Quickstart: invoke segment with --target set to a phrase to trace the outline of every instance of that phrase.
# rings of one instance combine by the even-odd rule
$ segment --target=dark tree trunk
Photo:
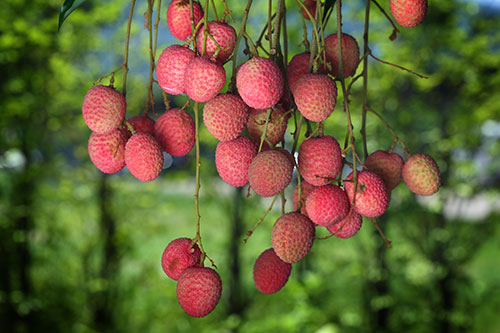
[[[229,249],[229,266],[231,274],[231,277],[229,285],[229,304],[228,313],[231,314],[241,315],[244,309],[244,300],[243,289],[241,284],[240,263],[240,255],[241,237],[243,230],[243,225],[241,220],[243,215],[242,212],[243,206],[242,201],[243,189],[240,187],[234,189],[233,212],[232,218],[228,251]]]

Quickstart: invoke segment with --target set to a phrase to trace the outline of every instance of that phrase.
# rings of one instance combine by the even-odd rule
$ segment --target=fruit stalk
[[[248,16],[253,0],[248,0],[246,8],[245,8],[241,23],[240,31],[238,33],[236,42],[235,46],[231,60],[233,62],[232,71],[231,86],[235,88],[235,80],[236,76],[235,73],[237,56],[240,42],[242,37],[246,30],[246,24]]]
[[[128,70],[128,63],[129,47],[130,37],[132,18],[136,0],[132,0],[129,15],[127,26],[126,35],[125,48],[124,57],[124,61],[122,66],[123,70],[123,81],[122,92],[125,97],[126,95],[126,85]]]
[[[368,58],[369,57],[365,56],[363,60],[363,73],[362,71],[363,78],[363,90],[362,94],[363,98],[362,119],[362,123],[360,132],[362,136],[363,140],[364,159],[366,159],[368,155],[367,141],[366,130],[366,119],[368,103]],[[368,41],[369,37],[369,22],[370,6],[371,0],[366,0],[365,16],[364,31],[363,39],[364,43],[364,55],[367,55],[369,51]]]

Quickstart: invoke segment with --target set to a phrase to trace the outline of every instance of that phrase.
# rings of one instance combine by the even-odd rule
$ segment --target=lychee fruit
[[[215,162],[218,173],[223,180],[228,184],[232,186],[239,187],[248,183],[248,172],[250,164],[257,154],[258,148],[248,137],[239,137],[233,140],[221,142],[218,143],[215,154]]]
[[[390,9],[392,14],[394,18],[401,26],[409,28],[414,27],[421,23],[424,18],[426,14],[428,1],[426,0],[390,0]]]
[[[266,149],[273,147],[283,139],[287,126],[287,119],[284,108],[278,104],[272,107],[270,116],[267,127],[265,139],[262,146]],[[256,144],[260,145],[261,138],[264,131],[267,117],[267,109],[258,109],[250,108],[248,121],[247,124],[248,132],[250,137]]]
[[[309,72],[310,53],[302,53],[294,55],[288,64],[286,73],[287,77],[287,82],[291,92],[293,92],[296,83],[301,77]]]
[[[253,278],[257,289],[264,294],[272,294],[278,292],[287,283],[292,267],[290,263],[286,263],[277,256],[273,248],[270,248],[261,253],[254,264],[253,273]]]
[[[344,78],[354,75],[356,69],[360,58],[359,47],[355,38],[348,34],[342,33],[342,52],[343,66]],[[326,60],[330,63],[332,68],[330,73],[335,77],[339,77],[340,73],[338,51],[338,39],[336,33],[328,36],[325,40],[325,46]]]
[[[275,150],[269,150],[258,153],[251,163],[248,172],[250,187],[259,195],[265,197],[269,197],[277,194],[284,190],[291,180],[293,172],[293,166],[288,158],[282,152]]]
[[[318,0],[304,0],[303,3],[305,7],[300,6],[302,14],[306,20],[311,20],[311,18],[315,18],[316,13],[317,1]],[[304,9],[307,8],[307,12],[306,9]]]
[[[317,188],[307,197],[305,205],[308,217],[317,225],[326,226],[337,223],[346,217],[349,211],[350,206],[348,198],[345,192],[339,187],[335,185],[329,184]]]
[[[169,243],[162,254],[161,263],[162,268],[166,275],[172,279],[177,281],[184,270],[190,267],[200,267],[200,262],[201,252],[197,244],[192,244],[192,240],[188,238],[178,238]]]
[[[225,22],[211,21],[208,24],[208,32],[218,44],[220,48],[219,52],[216,58],[218,62],[222,63],[228,59],[233,52],[236,42],[237,37],[235,29]],[[213,58],[217,50],[217,44],[207,35],[205,51],[205,54]],[[203,25],[199,30],[196,37],[197,49],[199,54],[202,54],[203,50],[204,36],[205,26]]]
[[[191,17],[190,2],[189,0],[173,0],[169,5],[167,11],[167,21],[168,27],[173,36],[178,39],[182,40],[186,40],[192,33]],[[202,8],[199,2],[193,0],[193,17],[194,25],[195,27],[203,17],[204,13]]]
[[[187,67],[191,60],[196,57],[195,52],[184,46],[178,45],[171,45],[163,50],[157,62],[156,69],[156,74],[159,86],[167,93],[173,95],[185,94],[184,82],[184,78]]]
[[[260,109],[266,109],[274,105],[279,101],[283,94],[284,88],[284,83],[283,76],[280,69],[272,60],[260,57],[255,57],[240,65],[236,73],[236,83],[239,94],[246,104],[253,108]]]
[[[272,149],[279,152],[280,152],[286,156],[286,157],[289,161],[292,166],[293,167],[294,167],[296,163],[295,159],[291,153],[289,151],[282,147],[276,147]]]
[[[350,214],[345,218],[341,221],[335,224],[326,227],[330,233],[339,238],[343,238],[344,239],[352,237],[357,234],[360,229],[362,225],[362,219],[361,215],[356,212],[353,209]]]
[[[393,153],[386,152],[386,151],[379,150],[372,153],[366,158],[365,165],[366,169],[375,173],[382,178],[386,186],[388,192],[391,192],[401,181],[401,174],[404,162],[400,155]]]
[[[151,181],[158,177],[162,170],[164,160],[160,145],[159,144],[154,137],[146,133],[135,133],[127,142],[125,148],[125,162],[132,175],[138,179],[145,182]]]
[[[317,187],[311,184],[304,180],[302,181],[301,182],[301,187],[300,202],[301,206],[300,209],[300,213],[306,216],[308,216],[306,210],[305,201],[306,203],[307,198]],[[299,185],[297,185],[294,190],[292,198],[293,208],[295,212],[298,208],[298,193]]]
[[[306,119],[317,122],[327,119],[334,110],[336,104],[337,92],[337,88],[335,82],[327,75],[310,73],[302,76],[296,83],[292,92],[296,104],[299,111]]]
[[[135,116],[128,119],[127,120],[127,121],[133,128],[135,132],[140,132],[147,133],[151,135],[154,135],[154,127],[155,121],[148,116],[146,115],[138,115],[140,116]],[[132,135],[132,134],[129,129],[128,126],[123,126],[123,133],[125,137],[127,141]]]
[[[403,167],[402,172],[402,178],[409,190],[418,195],[427,196],[434,194],[439,190],[441,183],[441,178],[440,171],[437,164],[433,158],[426,154],[414,154],[408,158]]]
[[[295,212],[293,212],[282,215],[275,223],[272,230],[272,246],[277,256],[286,263],[293,263],[297,262],[306,256],[309,252],[314,241],[315,233],[315,228],[310,219],[299,213]]]
[[[324,185],[335,179],[341,170],[342,166],[342,159],[340,147],[336,139],[330,136],[320,136],[307,139],[308,140],[303,141],[299,149],[298,160],[298,165],[301,175],[306,181],[315,186],[319,186]]]
[[[193,120],[189,113],[184,110],[177,108],[170,109],[160,116],[155,123],[154,132],[156,138],[165,152],[173,156],[184,156],[190,152],[195,142],[195,125]]]
[[[108,133],[116,129],[120,126],[124,119],[126,111],[126,101],[124,95],[113,88],[108,86],[96,85],[91,88],[85,95],[82,107],[82,112],[84,120],[88,127],[94,132],[100,134]]]
[[[228,93],[226,94],[220,94],[206,103],[203,110],[203,121],[208,130],[214,137],[220,141],[225,141],[232,140],[238,137],[244,129],[249,116],[249,109],[248,107],[239,96]]]
[[[224,85],[226,80],[226,74],[223,66],[219,63],[213,60],[208,56],[203,56],[201,57],[197,57],[191,60],[186,69],[184,80],[184,86],[186,94],[192,99],[197,102],[206,102],[212,99],[220,92]]]
[[[204,317],[214,310],[218,303],[219,302],[222,290],[222,283],[219,274],[211,268],[207,267],[191,267],[184,270],[181,274],[178,281],[176,290],[178,302],[183,310],[189,315],[195,317]]]
[[[373,218],[380,216],[386,211],[389,203],[389,196],[383,180],[375,173],[368,171],[357,171],[357,187],[356,196],[354,204],[354,210],[364,217]],[[349,198],[350,203],[353,203],[354,193],[354,182],[352,181],[353,177],[353,173],[351,172],[344,182],[344,188]]]
[[[90,159],[97,168],[104,173],[112,174],[121,171],[125,165],[124,150],[125,152],[125,137],[119,129],[117,129],[105,134],[91,133],[88,143],[88,150]]]

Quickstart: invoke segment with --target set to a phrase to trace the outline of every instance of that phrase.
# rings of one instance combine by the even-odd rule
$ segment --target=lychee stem
[[[214,14],[216,21],[219,21],[217,10],[214,0],[211,0],[211,3],[213,8]]]
[[[364,43],[363,69],[363,71],[360,75],[362,75],[363,79],[363,94],[362,123],[360,132],[363,140],[364,158],[365,160],[368,155],[367,141],[366,130],[366,116],[367,112],[366,108],[368,105],[368,52],[369,48],[368,44],[369,32],[370,6],[371,0],[366,0],[365,17],[365,23],[363,39]],[[354,79],[351,82],[351,86],[355,80]]]
[[[242,37],[246,30],[246,24],[248,17],[248,16],[253,0],[248,0],[247,5],[244,11],[242,19],[241,24],[240,30],[237,36],[235,46],[231,60],[233,62],[232,69],[232,76],[230,86],[232,88],[227,90],[234,90],[235,88],[236,67],[238,51],[240,42]]]
[[[401,31],[398,30],[396,25],[392,19],[388,14],[381,6],[376,0],[372,0],[375,4],[383,14],[386,17],[393,27],[393,31],[390,37],[388,38],[392,41],[393,41],[397,38],[397,34]],[[367,3],[367,7],[369,8],[369,6]],[[371,0],[366,1],[368,2]]]
[[[257,222],[252,228],[252,229],[246,232],[246,236],[243,240],[245,244],[246,243],[255,230],[263,221],[267,215],[271,210],[279,194],[276,194],[273,198],[273,199],[269,207],[268,208]]]
[[[408,156],[410,156],[409,150],[408,150],[406,145],[403,140],[400,139],[392,128],[386,120],[377,112],[372,108],[368,106],[364,109],[370,112],[376,116],[386,127],[393,136],[395,141],[399,142],[401,145],[405,154]]]
[[[272,108],[268,108],[266,118],[264,129],[263,133],[262,133],[260,142],[258,152],[261,152],[264,140],[265,140],[267,131],[268,125],[270,118]]]
[[[372,220],[376,228],[380,235],[383,239],[385,243],[387,248],[392,248],[391,242],[386,238],[378,223],[376,218],[372,219]]]
[[[226,16],[229,16],[230,20],[234,23],[234,20],[231,15],[232,12],[228,7],[225,0],[222,0],[222,2],[224,6],[225,10],[223,14],[223,18],[225,21]]]
[[[126,95],[126,86],[128,70],[128,61],[129,49],[130,35],[132,19],[136,0],[132,0],[129,15],[127,26],[125,47],[123,67],[123,83],[122,92],[125,97]]]

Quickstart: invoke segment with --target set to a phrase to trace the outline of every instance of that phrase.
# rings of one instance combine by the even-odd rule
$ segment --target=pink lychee
[[[149,134],[140,132],[133,135],[127,142],[125,148],[125,162],[132,175],[138,179],[145,182],[151,181],[158,177],[162,170],[164,160],[160,145],[159,144],[154,137]]]
[[[157,139],[164,151],[173,156],[183,156],[189,153],[193,146],[195,141],[195,127],[193,119],[187,111],[177,108],[170,109],[160,116],[155,123],[154,131],[156,139]]]
[[[154,125],[155,121],[146,115],[138,115],[140,116],[135,116],[128,119],[127,120],[134,130],[136,132],[140,132],[147,133],[154,136]],[[123,125],[123,131],[122,131],[127,141],[132,135],[132,134],[127,126]]]
[[[393,153],[386,152],[386,151],[379,150],[372,153],[366,158],[365,165],[366,169],[375,173],[382,178],[386,186],[388,192],[391,192],[401,181],[401,174],[404,162],[400,155]]]
[[[258,153],[252,161],[248,170],[250,187],[259,195],[265,197],[269,197],[277,194],[284,190],[291,180],[293,171],[293,166],[288,158],[282,152],[275,150],[269,150]]]
[[[204,317],[214,310],[218,303],[219,302],[222,290],[222,283],[219,274],[211,268],[207,267],[190,267],[183,271],[179,278],[176,291],[178,301],[182,309],[189,315],[195,317]]]
[[[329,184],[317,188],[308,196],[305,203],[307,214],[311,221],[318,225],[325,226],[331,225],[339,222],[347,216],[350,206],[348,198],[345,192],[339,187],[335,185]]]
[[[390,0],[390,9],[392,14],[394,18],[401,26],[409,28],[414,27],[421,23],[425,16],[427,11],[428,1],[426,0]]]
[[[310,219],[299,213],[295,212],[293,212],[282,215],[275,223],[272,230],[272,246],[277,256],[286,263],[293,263],[297,262],[306,256],[309,252],[314,241],[315,233],[315,228]]]
[[[342,33],[342,48],[343,70],[345,78],[354,75],[356,69],[358,64],[360,55],[359,51],[359,47],[355,38],[348,34]],[[336,33],[335,33],[328,36],[325,40],[325,51],[327,60],[331,65],[332,68],[330,73],[335,77],[339,77],[340,73],[338,51],[338,38]]]
[[[84,120],[88,127],[94,132],[100,134],[108,133],[118,128],[124,119],[126,111],[126,101],[124,95],[113,88],[108,86],[96,85],[91,88],[85,95],[82,107],[82,112]]]
[[[264,294],[272,294],[278,292],[287,282],[292,268],[291,264],[283,262],[276,254],[273,248],[270,248],[261,253],[254,264],[253,273],[253,278],[257,289]]]
[[[353,210],[350,215],[349,215],[340,222],[326,227],[330,233],[339,238],[344,238],[344,239],[352,237],[357,234],[360,229],[362,225],[362,216]]]
[[[157,62],[156,68],[156,72],[158,83],[163,90],[169,94],[174,95],[185,94],[184,82],[184,78],[187,67],[190,61],[196,56],[195,52],[184,46],[178,45],[171,45],[162,52]]]
[[[192,99],[197,102],[207,102],[216,96],[220,92],[224,85],[226,80],[226,74],[223,66],[219,63],[212,60],[207,56],[203,56],[201,57],[197,57],[191,60],[186,69],[184,80],[184,86],[186,94]]]
[[[414,193],[424,196],[432,195],[439,190],[441,183],[441,177],[439,167],[433,158],[426,154],[414,154],[408,158],[403,167],[402,172],[402,178],[407,187]]]
[[[389,196],[383,180],[375,173],[368,171],[357,171],[357,190],[354,205],[354,210],[364,217],[373,218],[382,215],[387,209],[389,202]],[[354,198],[354,190],[353,173],[351,173],[344,182],[344,188],[349,198],[350,203],[352,203]]]
[[[296,83],[292,92],[298,109],[305,118],[312,121],[319,122],[328,118],[335,108],[337,95],[337,88],[335,83],[328,75],[311,73],[303,75]]]
[[[105,134],[91,133],[88,143],[88,148],[89,156],[93,164],[102,172],[110,174],[116,173],[123,169],[125,165],[124,150],[125,152],[125,137],[119,129],[117,129]]]
[[[319,186],[324,185],[335,179],[341,170],[342,166],[342,159],[340,147],[336,139],[330,136],[320,136],[307,139],[308,140],[303,141],[299,149],[298,162],[300,173],[306,181],[315,186]]]
[[[307,198],[316,188],[316,186],[312,185],[306,181],[304,180],[302,181],[301,182],[301,187],[300,202],[301,204],[300,213],[306,216],[308,216],[306,210],[305,201],[306,203]],[[294,190],[292,198],[293,208],[295,212],[298,208],[298,190],[299,186],[297,185]]]
[[[168,27],[173,36],[178,39],[182,40],[186,40],[192,33],[191,11],[190,4],[190,0],[173,0],[169,5],[167,11],[167,21]],[[194,25],[195,27],[202,18],[204,14],[203,10],[199,2],[193,0],[193,15]]]
[[[229,185],[237,187],[242,186],[248,183],[248,173],[249,167],[252,161],[257,154],[258,147],[247,137],[239,137],[233,140],[221,142],[218,143],[215,154],[215,162],[218,173],[223,180]]]
[[[239,96],[228,93],[226,94],[220,94],[206,103],[203,110],[203,121],[209,132],[217,139],[221,141],[225,141],[232,140],[238,137],[244,129],[249,115],[249,109],[248,107]]]
[[[169,243],[162,254],[161,263],[162,268],[166,275],[172,279],[177,281],[184,270],[190,267],[200,267],[200,262],[201,252],[197,244],[192,244],[192,240],[188,238],[178,238]]]
[[[236,42],[237,37],[235,29],[225,22],[211,21],[208,24],[208,33],[216,40],[217,44],[210,38],[207,34],[205,54],[213,58],[217,50],[217,45],[218,44],[220,48],[219,52],[216,58],[218,62],[222,63],[228,59],[233,52]],[[205,26],[203,25],[199,30],[196,37],[197,49],[199,54],[202,54],[203,50],[204,36]]]
[[[262,146],[265,148],[272,148],[283,139],[287,126],[287,119],[284,108],[278,104],[271,109],[270,117],[267,125],[266,136]],[[267,117],[267,109],[258,109],[250,108],[248,121],[247,124],[248,132],[250,137],[255,143],[259,145],[264,131]]]

